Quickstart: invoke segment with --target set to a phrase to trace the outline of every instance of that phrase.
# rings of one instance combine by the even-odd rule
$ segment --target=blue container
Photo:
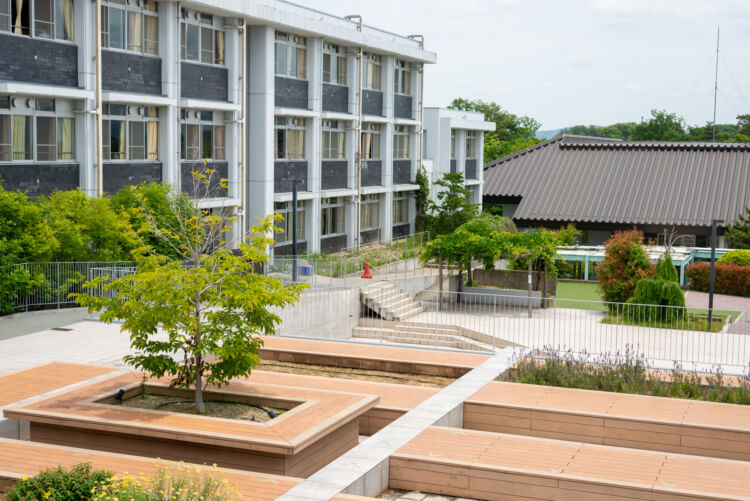
[[[305,276],[309,276],[313,274],[313,267],[309,265],[305,266],[300,266],[300,271],[301,275]]]

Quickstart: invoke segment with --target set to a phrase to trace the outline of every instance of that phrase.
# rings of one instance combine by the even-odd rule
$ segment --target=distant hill
[[[537,138],[545,140],[550,139],[566,129],[567,128],[558,128],[560,129],[544,130],[539,130],[535,133]]]

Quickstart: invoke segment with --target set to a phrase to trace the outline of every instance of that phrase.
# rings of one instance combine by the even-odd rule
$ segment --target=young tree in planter
[[[449,234],[476,215],[478,210],[478,205],[470,202],[471,193],[466,189],[463,173],[445,173],[442,178],[434,183],[438,188],[436,196],[438,202],[430,201],[429,208],[428,227],[432,235],[440,235]]]
[[[641,231],[634,229],[626,231],[617,232],[605,243],[605,258],[596,268],[599,281],[599,286],[605,301],[623,303],[633,296],[637,283],[642,279],[651,277],[654,271],[643,247],[643,235]]]
[[[234,220],[207,214],[184,194],[171,194],[168,199],[168,209],[172,217],[157,219],[149,212],[146,200],[140,199],[144,224],[140,233],[141,238],[148,232],[168,246],[181,259],[177,260],[156,253],[146,240],[136,253],[137,273],[117,280],[97,279],[87,284],[94,291],[101,287],[110,294],[75,294],[78,303],[91,311],[100,311],[102,322],[123,321],[121,329],[129,334],[134,353],[124,357],[124,361],[155,377],[172,376],[172,387],[193,388],[198,412],[205,413],[203,390],[209,385],[220,387],[233,378],[248,375],[259,362],[260,335],[272,335],[280,319],[270,308],[282,308],[295,302],[303,289],[299,286],[285,286],[279,281],[256,273],[256,265],[267,262],[266,249],[271,246],[274,216],[270,216],[251,229],[251,237],[233,252],[223,239]],[[208,193],[211,184],[210,173],[194,175]],[[181,352],[182,360],[172,358]]]

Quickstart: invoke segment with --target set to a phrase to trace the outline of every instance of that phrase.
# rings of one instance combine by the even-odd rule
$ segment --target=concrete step
[[[410,337],[399,335],[392,331],[385,329],[377,329],[373,328],[372,330],[353,332],[353,338],[362,339],[375,339],[387,342],[416,345],[432,346],[436,346],[477,351],[491,351],[491,347],[489,346],[456,336],[424,337]]]
[[[398,332],[412,332],[416,333],[439,334],[462,335],[461,331],[453,327],[447,326],[422,326],[399,323],[394,326],[394,330]]]
[[[416,306],[414,307],[403,311],[393,315],[394,320],[402,321],[412,317],[426,310],[421,306]]]

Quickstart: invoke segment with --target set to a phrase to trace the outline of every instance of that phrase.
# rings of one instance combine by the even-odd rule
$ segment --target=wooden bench
[[[60,465],[66,468],[82,463],[90,463],[94,469],[104,468],[117,474],[152,475],[157,471],[158,461],[154,459],[52,445],[5,439],[0,439],[0,494],[5,492],[23,477],[35,475],[43,469]],[[228,479],[247,500],[272,501],[299,483],[301,479],[290,477],[223,469],[213,475]],[[340,501],[374,501],[370,498],[347,495],[338,495],[334,499]]]
[[[641,449],[750,461],[750,406],[715,403],[694,400],[667,398],[501,382],[492,382],[464,402],[464,427],[470,429],[515,434]]]
[[[750,499],[750,463],[739,461],[681,455],[469,430],[431,427],[390,456],[390,488],[401,489],[487,500],[520,501],[543,500],[568,501],[691,500],[734,501]]]

